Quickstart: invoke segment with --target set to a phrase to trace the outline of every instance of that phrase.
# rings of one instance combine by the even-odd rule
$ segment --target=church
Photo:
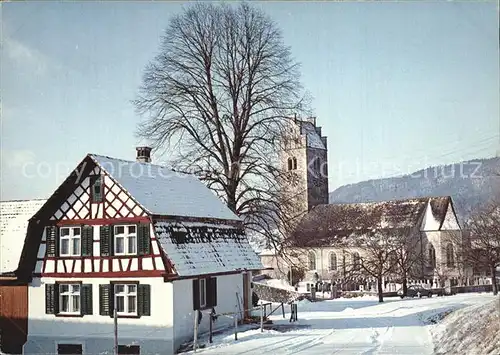
[[[283,188],[284,193],[295,198],[293,217],[282,251],[279,255],[275,250],[263,250],[260,255],[263,266],[274,270],[269,272],[273,277],[291,279],[292,269],[302,275],[304,280],[310,279],[317,273],[322,280],[334,280],[352,279],[352,275],[349,271],[363,255],[363,250],[348,250],[337,242],[340,238],[353,238],[360,233],[376,230],[380,231],[417,230],[418,246],[416,251],[420,256],[420,261],[411,277],[433,285],[456,284],[467,277],[471,277],[471,269],[459,264],[456,242],[462,234],[451,197],[447,196],[437,196],[389,201],[348,204],[330,204],[328,185],[328,152],[327,137],[323,136],[321,127],[317,125],[315,117],[303,119],[295,118],[284,146],[281,156],[282,167],[291,177]],[[360,281],[353,289],[357,289],[365,281]]]

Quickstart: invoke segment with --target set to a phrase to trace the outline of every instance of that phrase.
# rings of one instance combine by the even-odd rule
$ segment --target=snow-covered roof
[[[25,240],[29,220],[42,206],[47,200],[25,200],[21,201],[0,201],[0,273],[14,272],[18,266],[19,260]]]
[[[432,197],[401,200],[348,204],[335,204],[319,205],[313,208],[300,222],[293,234],[292,239],[297,246],[327,245],[332,243],[336,238],[349,236],[358,233],[369,230],[396,229],[416,227],[422,222],[424,213],[429,205],[430,212],[436,220],[440,222],[444,221],[451,199],[448,195],[444,197]]]
[[[90,157],[108,174],[119,184],[139,203],[150,213],[156,215],[222,219],[229,220],[240,220],[217,196],[193,175],[179,173],[163,166],[135,161],[129,161],[91,154]]]
[[[156,236],[168,258],[171,262],[177,275],[181,277],[185,277],[235,271],[256,270],[263,268],[259,258],[250,246],[243,230],[229,225],[210,224],[204,223],[155,221],[154,225]]]
[[[313,123],[305,121],[301,121],[301,133],[306,135],[307,146],[311,148],[322,149],[326,149],[326,148],[324,144]]]

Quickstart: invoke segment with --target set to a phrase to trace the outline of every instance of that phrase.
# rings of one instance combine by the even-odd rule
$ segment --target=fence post
[[[263,331],[264,314],[264,309],[262,303],[260,305],[260,327],[262,333]]]
[[[197,345],[198,329],[198,312],[196,309],[194,312],[194,333],[193,348],[193,352],[196,352]]]
[[[285,315],[284,304],[282,301],[281,305],[283,318],[285,318]]]
[[[237,334],[238,320],[238,305],[235,305],[234,320],[234,334],[235,340],[238,340]]]

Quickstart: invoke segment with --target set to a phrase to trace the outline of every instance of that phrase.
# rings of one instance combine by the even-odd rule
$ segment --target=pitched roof
[[[300,121],[301,133],[302,134],[306,135],[306,138],[307,146],[311,148],[321,149],[325,150],[326,148],[324,144],[313,123],[306,121]]]
[[[163,166],[133,161],[129,161],[91,154],[90,158],[95,162],[119,184],[144,208],[153,215],[176,216],[223,219],[228,220],[239,220],[239,218],[209,189],[199,180],[195,176],[176,172]]]
[[[0,201],[0,273],[6,273],[16,271],[25,240],[29,220],[42,206],[47,200],[18,200],[14,201]]]
[[[412,199],[348,204],[337,204],[319,205],[313,208],[301,221],[294,232],[291,239],[294,246],[321,245],[331,243],[338,237],[343,237],[369,230],[379,229],[398,229],[416,227],[420,225],[428,204],[430,205],[433,216],[438,221],[444,221],[451,198],[447,196],[442,197],[416,198]]]
[[[243,229],[228,225],[199,223],[193,222],[177,222],[155,221],[154,225],[156,236],[178,276],[182,277],[249,270],[256,270],[263,269],[260,259],[250,246]]]

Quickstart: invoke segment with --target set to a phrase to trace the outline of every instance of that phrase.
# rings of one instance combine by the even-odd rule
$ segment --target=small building
[[[173,354],[181,344],[192,339],[195,317],[199,318],[199,327],[201,334],[209,328],[209,312],[228,313],[251,308],[251,273],[262,268],[260,260],[248,243],[242,221],[194,176],[178,173],[159,165],[151,164],[150,147],[137,148],[137,161],[128,161],[92,154],[88,154],[30,220],[18,273],[29,278],[29,298],[28,337],[24,353],[89,354],[112,353],[114,344],[114,310],[118,315],[118,353]],[[233,320],[219,316],[214,327],[220,328],[232,324]]]
[[[28,280],[19,276],[18,265],[23,247],[29,220],[45,202],[45,200],[34,200],[24,201],[19,200],[15,201],[0,201],[0,352],[14,354],[22,353],[22,349],[27,339],[28,329]]]

